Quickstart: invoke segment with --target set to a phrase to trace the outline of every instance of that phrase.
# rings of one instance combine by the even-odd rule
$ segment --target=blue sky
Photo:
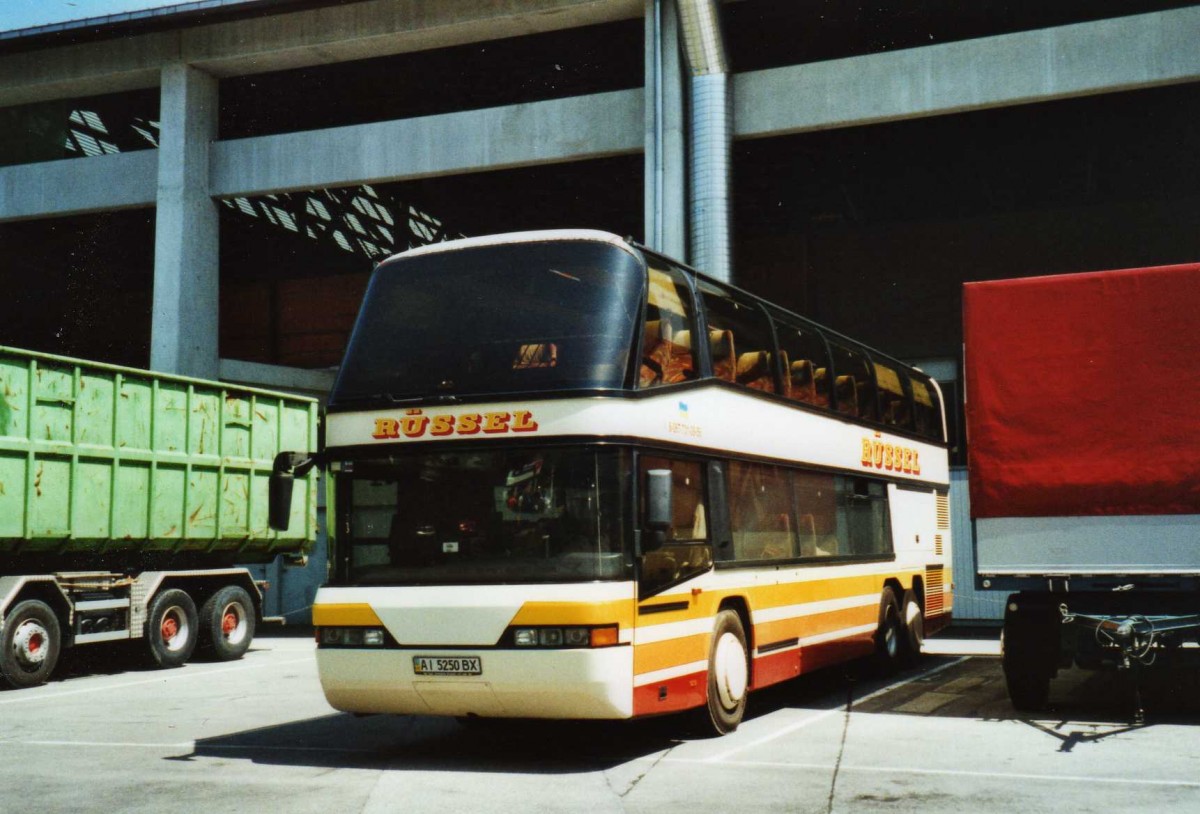
[[[51,24],[161,7],[185,4],[190,0],[0,0],[0,31],[9,31]]]

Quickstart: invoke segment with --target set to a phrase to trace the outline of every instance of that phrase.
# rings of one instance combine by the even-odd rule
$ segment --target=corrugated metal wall
[[[956,623],[1003,621],[1005,596],[1004,592],[975,590],[975,551],[966,468],[954,468],[951,472],[951,489],[950,493],[954,600],[953,616]]]

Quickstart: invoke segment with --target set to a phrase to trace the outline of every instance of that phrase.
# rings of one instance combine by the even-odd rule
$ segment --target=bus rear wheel
[[[0,639],[0,674],[8,684],[15,688],[33,687],[44,683],[56,667],[61,648],[61,633],[57,617],[49,606],[38,600],[26,600],[17,604],[4,619],[3,633]]]
[[[744,715],[749,687],[749,662],[745,631],[740,616],[733,610],[722,610],[716,615],[708,660],[707,699],[701,723],[706,731],[712,734],[721,735],[734,731],[740,723]]]
[[[903,658],[904,642],[905,633],[900,613],[900,607],[894,591],[891,587],[885,587],[882,593],[877,630],[875,636],[875,651],[873,657],[874,666],[882,674],[890,674],[898,668]]]
[[[924,622],[923,609],[916,593],[911,590],[906,590],[901,605],[902,622],[904,627],[903,652],[902,657],[904,662],[911,665],[919,661],[922,652],[924,636]]]

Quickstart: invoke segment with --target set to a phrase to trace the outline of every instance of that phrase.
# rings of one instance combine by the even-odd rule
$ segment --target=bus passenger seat
[[[830,407],[829,396],[828,375],[827,368],[822,367],[814,369],[813,380],[815,399],[814,404],[826,408]]]
[[[800,544],[800,555],[805,557],[817,555],[817,541],[815,527],[815,520],[813,514],[809,513],[805,513],[798,516],[798,526],[797,530]]]
[[[856,383],[853,375],[842,375],[836,377],[835,388],[838,412],[851,415],[857,415],[858,409]]]
[[[789,370],[789,397],[795,400],[815,404],[816,400],[815,385],[812,364],[811,360],[801,359],[792,363]]]
[[[709,333],[709,340],[715,378],[735,382],[734,341],[732,331],[727,330],[711,329]]]
[[[752,389],[769,392],[775,392],[774,379],[771,368],[771,355],[766,351],[755,351],[747,353],[743,353],[738,356],[736,370],[736,382]]]
[[[670,361],[671,324],[665,320],[652,320],[646,322],[643,334],[643,354],[639,376],[639,385],[643,387],[664,383],[665,373]]]
[[[676,383],[692,379],[696,376],[691,344],[691,330],[680,330],[671,337],[670,358],[669,364],[664,370],[664,383]]]

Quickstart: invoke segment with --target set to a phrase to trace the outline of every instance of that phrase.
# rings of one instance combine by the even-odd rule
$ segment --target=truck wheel
[[[5,618],[2,637],[0,637],[0,675],[14,688],[33,687],[44,683],[55,668],[61,649],[61,634],[57,617],[49,606],[38,600],[27,600],[17,604]]]
[[[701,727],[708,733],[722,735],[735,730],[743,718],[746,706],[749,683],[749,667],[746,637],[740,616],[733,610],[722,610],[716,616],[708,660],[707,683],[707,702],[704,709],[699,710]]]
[[[882,594],[879,613],[878,627],[875,636],[875,651],[872,659],[875,667],[879,672],[886,675],[895,671],[899,666],[903,656],[904,640],[905,633],[901,619],[899,605],[892,587],[884,587]]]
[[[906,590],[901,605],[901,619],[904,627],[903,650],[903,661],[909,664],[915,664],[920,658],[922,651],[924,636],[923,624],[924,620],[922,607],[915,592],[911,590]]]
[[[216,592],[203,604],[199,615],[202,647],[220,661],[239,660],[249,648],[255,632],[255,608],[249,595],[241,586],[229,585]]]
[[[194,602],[186,592],[178,589],[167,589],[156,595],[149,607],[145,633],[152,661],[159,667],[170,668],[181,666],[190,658],[196,646],[198,629],[197,613]]]

